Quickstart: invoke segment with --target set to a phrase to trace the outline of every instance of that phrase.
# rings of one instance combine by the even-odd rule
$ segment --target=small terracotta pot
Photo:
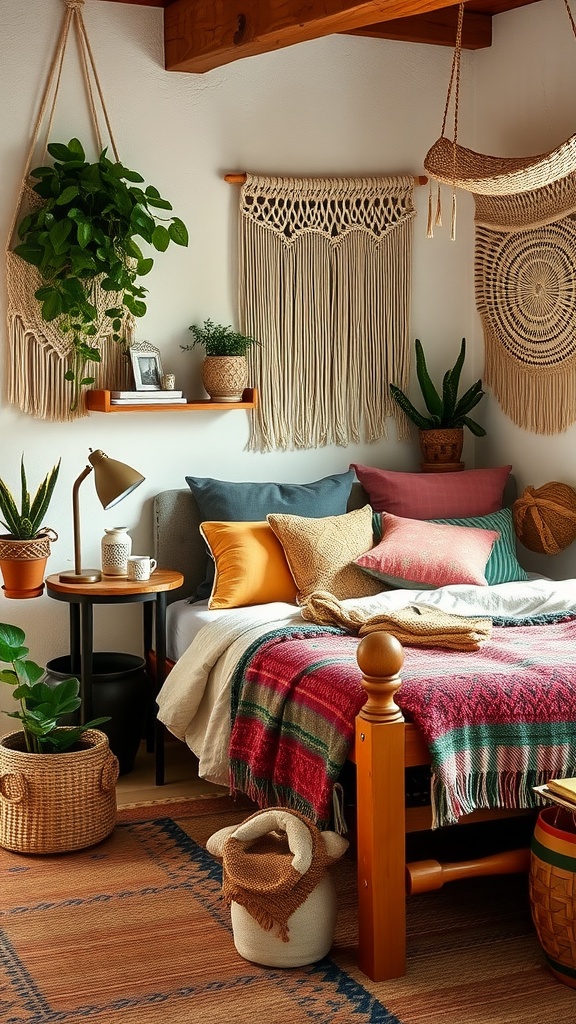
[[[50,553],[50,542],[57,539],[57,534],[50,529],[45,535],[26,540],[19,540],[7,535],[0,536],[0,568],[4,581],[3,591],[6,598],[17,599],[26,599],[40,596],[44,589],[44,579],[47,560]]]
[[[419,435],[421,451],[423,456],[421,467],[423,472],[444,472],[460,470],[464,469],[464,463],[460,461],[464,441],[463,428],[448,428],[442,429],[419,430]]]

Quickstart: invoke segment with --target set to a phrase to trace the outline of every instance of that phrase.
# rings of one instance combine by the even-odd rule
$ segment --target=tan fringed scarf
[[[240,196],[240,250],[239,305],[242,330],[262,343],[249,351],[251,374],[262,398],[251,420],[250,450],[261,451],[311,448],[334,444],[345,445],[386,437],[386,417],[395,418],[399,437],[408,439],[408,424],[389,394],[389,382],[408,388],[409,378],[411,263],[414,178],[409,176],[340,179],[270,178],[248,175]]]
[[[283,813],[301,821],[307,832],[312,851],[310,864],[304,874],[293,868],[294,853],[290,849],[286,832],[274,831],[261,836],[258,819],[264,812],[257,812],[243,822],[242,829],[247,837],[250,833],[250,823],[254,822],[253,837],[242,840],[229,836],[223,845],[223,895],[226,903],[237,903],[244,907],[266,932],[277,927],[279,936],[284,942],[289,942],[288,920],[315,888],[334,858],[329,856],[319,830],[308,818],[293,809]]]
[[[479,649],[481,643],[490,638],[492,631],[492,621],[486,618],[461,616],[430,607],[425,608],[410,606],[386,613],[369,614],[357,608],[346,608],[332,595],[327,592],[317,591],[310,596],[301,608],[302,618],[320,624],[335,625],[361,636],[379,630],[388,632],[405,645],[414,646],[436,647],[455,650],[474,651]]]

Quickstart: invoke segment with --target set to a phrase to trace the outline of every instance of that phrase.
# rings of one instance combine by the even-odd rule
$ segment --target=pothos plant
[[[7,714],[21,721],[27,753],[59,753],[69,749],[78,741],[83,732],[107,721],[109,717],[101,717],[83,725],[68,727],[58,726],[58,720],[76,711],[81,705],[78,679],[74,677],[51,684],[46,681],[44,669],[28,659],[29,649],[24,645],[25,633],[20,627],[0,622],[0,662],[10,665],[9,669],[0,670],[0,681],[13,686],[13,696],[19,705],[19,710]]]
[[[172,242],[186,247],[189,232],[178,217],[163,217],[155,211],[171,211],[172,207],[152,184],[144,187],[144,179],[139,173],[109,159],[105,148],[95,163],[87,163],[82,143],[74,137],[68,144],[50,143],[47,148],[54,161],[53,166],[41,166],[32,170],[33,190],[44,201],[39,208],[28,213],[17,227],[21,242],[14,250],[20,257],[37,268],[43,282],[34,295],[41,305],[41,316],[47,323],[58,319],[58,328],[72,340],[71,362],[64,376],[73,384],[72,408],[76,408],[81,387],[95,383],[86,366],[102,361],[96,337],[102,324],[95,299],[97,289],[119,296],[105,311],[114,341],[123,342],[123,323],[128,313],[141,318],[146,312],[147,289],[138,282],[152,270],[154,260],[143,252],[139,239],[163,253]]]

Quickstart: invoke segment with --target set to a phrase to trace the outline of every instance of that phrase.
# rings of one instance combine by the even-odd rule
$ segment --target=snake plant
[[[5,482],[0,478],[0,514],[5,518],[0,521],[6,528],[13,539],[26,540],[36,537],[47,512],[58,475],[60,466],[60,460],[49,472],[39,486],[32,501],[29,494],[23,456],[22,455],[20,472],[21,478],[21,502],[19,510],[12,494]]]
[[[441,394],[437,389],[431,379],[427,367],[424,351],[420,339],[415,339],[417,377],[428,415],[421,414],[402,390],[394,384],[389,385],[390,394],[409,419],[421,430],[426,430],[467,427],[476,437],[486,436],[484,428],[467,414],[480,402],[484,394],[481,380],[476,381],[459,400],[458,393],[461,373],[465,357],[466,343],[463,337],[459,355],[453,367],[444,374]]]

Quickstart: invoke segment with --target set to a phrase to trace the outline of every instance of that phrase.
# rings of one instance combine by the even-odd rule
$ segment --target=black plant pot
[[[152,691],[150,681],[145,670],[144,658],[129,654],[110,652],[97,652],[93,654],[92,671],[93,704],[91,717],[110,716],[110,720],[97,726],[108,736],[110,747],[118,759],[121,775],[132,770],[139,745],[143,736],[147,710],[152,700]],[[62,680],[72,676],[71,657],[67,655],[50,660],[46,666],[47,679]],[[64,719],[61,724],[78,724],[79,712]]]

